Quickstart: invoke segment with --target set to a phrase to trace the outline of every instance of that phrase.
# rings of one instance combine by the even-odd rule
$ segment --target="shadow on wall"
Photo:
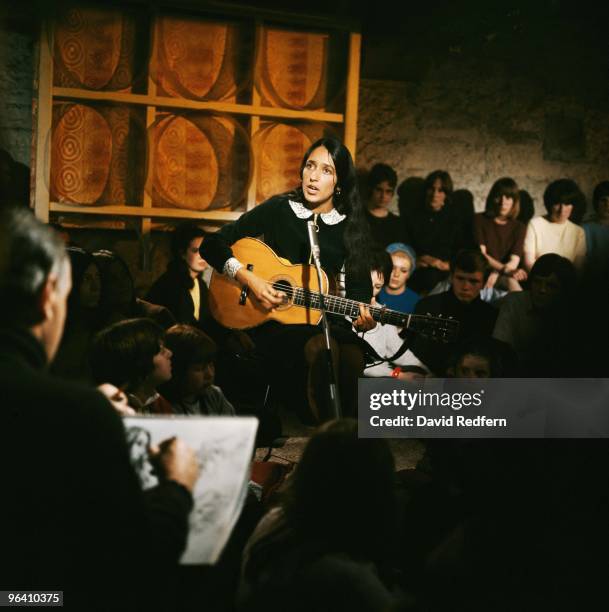
[[[518,217],[519,221],[526,225],[535,214],[535,209],[534,200],[527,190],[519,190],[520,200],[520,209]]]
[[[425,182],[423,178],[419,177],[411,177],[406,179],[399,185],[397,190],[398,198],[398,205],[400,216],[404,218],[408,217],[411,212],[418,207],[423,204],[425,196]]]
[[[30,178],[30,169],[22,163],[15,161],[9,153],[4,149],[0,149],[0,206],[13,205],[29,206]]]

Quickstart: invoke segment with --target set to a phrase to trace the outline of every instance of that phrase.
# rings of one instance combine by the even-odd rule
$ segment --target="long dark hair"
[[[84,275],[89,266],[93,265],[97,266],[97,262],[93,257],[91,253],[77,246],[68,246],[66,252],[70,258],[72,273],[72,289],[68,298],[68,317],[66,324],[69,322],[70,316],[72,316],[81,308],[80,295],[80,288],[84,279]]]
[[[179,280],[180,285],[190,290],[194,287],[195,280],[191,276],[190,271],[184,257],[192,241],[197,237],[205,238],[206,232],[193,221],[185,221],[177,225],[171,236],[171,254],[172,258],[169,262],[167,268],[173,271]]]
[[[563,178],[550,183],[545,190],[543,195],[544,205],[549,215],[552,213],[552,207],[556,204],[571,204],[573,207],[569,220],[575,223],[579,223],[585,212],[586,208],[586,199],[576,182],[570,179]]]
[[[133,278],[125,260],[113,251],[102,249],[91,253],[100,271],[101,279],[101,297],[99,307],[99,313],[102,320],[107,324],[123,318],[133,316],[136,302],[136,296]]]
[[[126,387],[126,391],[135,391],[154,370],[153,358],[159,353],[164,342],[165,333],[161,327],[152,320],[145,318],[136,318],[117,322],[98,333],[93,340],[89,356],[92,374],[96,383],[108,382],[118,387]]]
[[[372,249],[373,244],[368,223],[359,193],[355,168],[351,154],[345,145],[336,139],[327,137],[323,137],[314,142],[304,154],[300,169],[301,180],[307,160],[317,147],[324,147],[332,158],[336,171],[337,181],[333,197],[333,203],[338,212],[347,216],[344,237],[344,244],[346,252],[346,270],[350,271],[359,276],[369,275],[369,268],[363,255],[369,253]],[[306,201],[301,185],[295,190],[294,194],[299,200]]]
[[[428,206],[431,200],[429,193],[433,187],[436,180],[440,180],[445,196],[445,205],[451,206],[453,191],[453,182],[449,172],[442,170],[435,170],[428,175],[425,180],[425,200],[424,205]]]

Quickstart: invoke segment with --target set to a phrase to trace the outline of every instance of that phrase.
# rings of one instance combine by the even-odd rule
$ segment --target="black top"
[[[171,260],[168,265],[166,271],[155,281],[146,295],[146,300],[152,303],[164,306],[172,313],[178,323],[198,326],[210,318],[208,303],[208,290],[200,275],[195,279],[191,278],[185,260]],[[193,282],[197,282],[199,287],[200,299],[198,318],[195,317],[194,308],[194,302],[190,292]]]
[[[0,573],[3,585],[14,589],[63,590],[73,609],[90,609],[91,597],[95,594],[96,609],[117,609],[118,602],[135,604],[144,594],[145,578],[157,569],[176,562],[185,547],[192,496],[176,482],[165,482],[144,496],[130,462],[122,420],[105,398],[95,390],[54,378],[45,372],[46,356],[41,345],[28,331],[0,330],[0,385],[4,399],[0,407],[0,481],[5,492],[0,508]]]
[[[471,339],[475,337],[491,337],[497,317],[498,312],[494,307],[478,298],[469,303],[460,302],[456,297],[451,289],[445,292],[423,298],[417,303],[414,314],[451,317],[460,322],[457,342]],[[411,347],[412,352],[436,375],[444,375],[449,361],[451,351],[454,345],[431,340],[421,336],[416,336]]]
[[[404,242],[405,235],[400,217],[390,212],[386,217],[376,217],[366,210],[366,217],[369,223],[372,237],[375,243],[382,248],[385,249],[389,244],[397,242]]]
[[[458,214],[448,205],[446,205],[436,213],[427,206],[414,211],[409,215],[406,225],[406,233],[407,243],[413,246],[418,256],[426,254],[448,262],[454,254],[465,245],[462,228],[462,221]]]
[[[279,255],[294,264],[305,264],[310,262],[310,249],[307,230],[307,223],[312,217],[302,219],[297,216],[290,205],[288,195],[279,195],[271,198],[245,213],[235,222],[225,225],[216,233],[203,240],[200,251],[202,257],[219,272],[223,271],[224,264],[233,255],[230,246],[238,240],[245,237],[263,237],[265,243]],[[345,263],[346,253],[344,242],[344,232],[346,220],[330,225],[325,223],[320,214],[317,218],[321,265],[326,272],[335,276],[339,273]],[[347,274],[346,279],[346,290],[348,298],[368,303],[371,298],[372,290],[370,277],[362,278]]]

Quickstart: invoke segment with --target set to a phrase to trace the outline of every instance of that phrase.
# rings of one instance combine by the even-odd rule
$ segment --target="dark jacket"
[[[397,216],[390,212],[386,217],[376,217],[366,210],[366,217],[370,226],[370,230],[374,241],[378,247],[385,249],[389,244],[397,242],[403,242],[406,235],[403,228],[403,221]]]
[[[458,342],[478,337],[491,337],[498,314],[497,309],[478,298],[469,303],[462,303],[456,298],[451,287],[448,291],[435,295],[429,296],[420,300],[415,307],[415,314],[436,316],[451,317],[459,321]],[[454,345],[433,340],[418,335],[413,341],[411,348],[412,352],[435,374],[439,376],[444,375],[449,361],[451,351]]]
[[[217,342],[222,343],[226,340],[227,331],[218,324],[212,317],[209,309],[208,290],[207,286],[200,276],[193,280],[199,284],[200,294],[200,304],[198,321],[194,315],[194,303],[190,293],[192,279],[189,275],[185,262],[181,260],[171,260],[168,265],[166,270],[154,283],[145,297],[150,302],[167,308],[178,323],[191,325],[200,328]]]
[[[461,248],[467,245],[463,234],[461,218],[451,205],[446,205],[436,213],[426,206],[419,208],[408,217],[406,229],[406,242],[413,246],[418,256],[426,254],[447,261]]]
[[[166,270],[153,284],[146,296],[146,300],[152,303],[166,307],[173,315],[178,323],[197,325],[209,318],[208,297],[208,291],[207,287],[200,277],[193,281],[188,272],[188,268],[183,260],[170,260]],[[198,322],[194,316],[194,303],[190,293],[193,282],[198,282],[201,297]]]
[[[130,464],[122,420],[102,395],[95,390],[54,378],[46,373],[46,357],[41,344],[27,331],[0,330],[0,383],[3,399],[0,409],[0,469],[3,498],[0,508],[0,580],[4,589],[64,590],[65,604],[70,608],[83,610],[136,609],[142,595],[144,578],[176,562],[184,548],[188,529],[187,520],[192,504],[191,494],[175,482],[165,482],[144,496]]]

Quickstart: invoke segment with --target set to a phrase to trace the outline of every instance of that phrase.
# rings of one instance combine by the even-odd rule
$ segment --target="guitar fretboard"
[[[356,318],[360,315],[359,302],[338,296],[323,294],[324,305],[327,311],[336,314],[344,315],[352,318]],[[321,294],[300,287],[292,288],[286,291],[286,288],[280,285],[276,285],[275,288],[285,292],[290,296],[293,304],[300,306],[317,310],[321,310]],[[410,325],[410,320],[417,315],[410,315],[378,306],[371,306],[370,304],[369,309],[371,314],[375,321],[402,327]]]

